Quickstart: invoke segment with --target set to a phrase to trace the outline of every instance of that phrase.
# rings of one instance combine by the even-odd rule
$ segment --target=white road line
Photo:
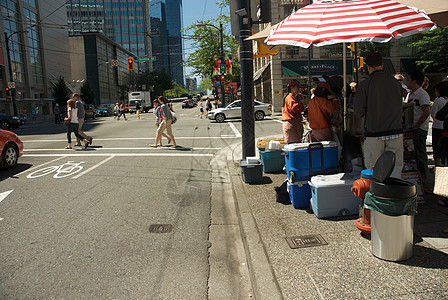
[[[95,169],[108,161],[115,157],[115,155],[113,155],[100,162],[88,169],[73,177],[71,178],[76,179]]]
[[[94,142],[99,141],[111,141],[136,140],[149,140],[153,141],[155,139],[153,138],[94,138],[93,140]],[[231,139],[232,138],[237,138],[234,136],[226,136],[222,137],[220,136],[218,137],[176,137],[176,140],[188,140],[209,139],[218,139],[227,138]],[[67,142],[67,140],[66,139],[44,140],[27,140],[22,137],[19,136],[23,143],[29,143],[50,142],[59,142],[64,141],[62,142]]]
[[[99,147],[94,149],[96,150],[94,151],[105,150],[148,150],[152,151],[162,149],[168,149],[165,147],[156,148],[146,147],[139,147],[115,148],[111,148]],[[24,152],[29,152],[50,151],[61,151],[65,152],[72,151],[74,150],[68,149],[63,149],[53,148],[51,149],[24,149]],[[220,150],[223,148],[208,148],[195,147],[189,149],[196,150]],[[64,156],[67,153],[63,153]]]
[[[4,200],[10,193],[14,191],[15,190],[11,190],[1,193],[0,194],[0,202]]]
[[[231,128],[234,132],[235,134],[235,138],[241,138],[242,136],[241,134],[232,122],[230,122],[228,123]]]
[[[49,164],[59,160],[65,157],[63,155],[59,155],[61,156],[57,158],[48,162],[42,164],[29,169],[23,171],[15,175],[18,176],[19,176],[27,172],[29,172],[42,167]],[[26,156],[25,154],[21,156]]]
[[[62,154],[25,154],[21,157],[62,157],[60,158],[67,157],[76,157],[89,156],[93,157],[110,156],[119,156],[124,157],[131,156],[129,157],[136,156],[149,156],[160,157],[164,156],[171,157],[213,157],[215,154],[193,153],[136,153],[92,153],[86,152],[84,153]],[[177,150],[172,150],[175,151]]]

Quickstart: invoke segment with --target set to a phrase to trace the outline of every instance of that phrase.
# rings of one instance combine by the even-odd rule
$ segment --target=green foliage
[[[137,79],[137,85],[146,85],[149,89],[149,87],[153,87],[153,91],[151,94],[152,99],[156,98],[159,96],[164,94],[164,91],[169,90],[173,88],[173,80],[169,72],[163,69],[159,71],[153,71],[151,72],[147,71],[140,75]]]
[[[124,85],[120,85],[119,88],[119,100],[122,102],[126,102],[128,99],[128,93],[129,89],[128,86]]]
[[[67,101],[70,97],[71,91],[67,86],[63,77],[61,76],[60,76],[56,84],[53,84],[53,91],[52,91],[55,102],[59,104],[60,106],[65,107]]]
[[[420,34],[418,39],[414,42],[411,43],[407,46],[416,47],[418,51],[418,55],[419,59],[416,63],[422,70],[424,73],[429,68],[435,71],[448,72],[448,26],[444,28],[438,28],[434,30]]]
[[[163,94],[163,96],[167,97],[171,97],[175,98],[179,97],[183,94],[189,94],[189,92],[185,89],[179,86],[180,85],[173,81],[172,82],[173,88],[168,90],[165,90]]]
[[[240,75],[240,65],[237,57],[238,41],[232,37],[231,33],[227,32],[226,28],[230,23],[230,15],[218,15],[216,18],[204,21],[200,20],[197,21],[192,25],[184,29],[188,38],[193,40],[196,50],[187,57],[186,65],[192,68],[194,75],[211,77],[213,73],[213,61],[215,56],[220,57],[221,53],[220,32],[219,28],[221,22],[223,25],[223,43],[224,55],[230,55],[232,58],[232,72],[231,81],[239,81]],[[216,2],[220,8],[230,5],[228,0],[223,0],[220,2]],[[198,24],[206,24],[204,25],[196,25]]]
[[[358,42],[360,43],[357,43],[358,55],[365,57],[370,53],[373,52],[378,52],[384,57],[388,57],[389,55],[390,50],[391,46],[390,42],[386,43],[363,42]]]
[[[86,80],[83,84],[80,89],[80,96],[81,100],[85,102],[87,104],[93,104],[95,100],[95,92],[90,83]]]

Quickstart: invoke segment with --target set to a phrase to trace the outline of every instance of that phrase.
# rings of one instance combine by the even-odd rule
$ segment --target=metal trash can
[[[392,261],[399,261],[409,259],[413,253],[413,238],[414,218],[417,207],[417,194],[415,185],[407,181],[400,179],[390,177],[395,163],[395,157],[394,153],[390,151],[386,151],[378,160],[374,167],[370,191],[366,193],[364,207],[371,210],[371,231],[372,253],[375,256],[382,259]]]
[[[372,254],[379,258],[390,261],[400,261],[408,259],[413,255],[413,239],[414,215],[389,216],[377,211],[371,210],[371,232]]]

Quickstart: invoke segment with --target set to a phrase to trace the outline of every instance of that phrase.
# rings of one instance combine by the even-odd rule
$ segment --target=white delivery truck
[[[128,94],[129,106],[129,111],[132,115],[132,113],[136,113],[136,104],[139,103],[141,112],[147,112],[152,108],[152,104],[151,100],[150,93],[149,91],[135,91],[133,92],[129,92]]]

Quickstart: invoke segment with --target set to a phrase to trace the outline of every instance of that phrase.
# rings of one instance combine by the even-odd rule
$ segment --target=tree
[[[124,85],[120,85],[119,88],[119,99],[122,103],[123,102],[127,101],[128,97],[128,93],[129,89],[128,86]]]
[[[93,104],[95,100],[95,92],[90,83],[86,79],[80,89],[80,98],[87,104]]]
[[[212,77],[213,71],[213,65],[214,57],[220,57],[221,53],[220,40],[220,34],[219,27],[220,21],[224,26],[224,30],[230,23],[230,15],[218,15],[218,18],[203,21],[199,20],[192,25],[184,29],[188,38],[193,40],[196,50],[187,57],[186,65],[192,67],[194,75]],[[232,56],[232,75],[230,79],[232,81],[239,81],[240,77],[240,65],[237,57],[238,41],[233,38],[231,34],[223,30],[223,37],[224,53]],[[221,2],[216,4],[220,7],[229,6],[229,0],[221,0]],[[199,25],[196,24],[207,24],[205,25]]]
[[[152,99],[164,94],[164,92],[173,88],[173,80],[169,72],[164,69],[160,70],[156,70],[151,72],[147,71],[140,75],[137,79],[137,85],[142,86],[140,85],[145,85],[148,87],[152,87],[153,89],[151,96]]]
[[[71,91],[67,86],[63,77],[61,76],[60,76],[56,84],[53,84],[53,91],[52,91],[54,99],[56,103],[65,108],[67,100],[70,98]]]
[[[431,70],[443,72],[448,72],[448,26],[444,28],[438,28],[434,30],[420,34],[419,38],[417,38],[415,42],[408,44],[408,46],[415,47],[419,50],[417,55],[419,59],[416,63],[420,68],[421,66],[423,72],[430,68]]]
[[[173,83],[173,88],[168,90],[165,90],[163,94],[164,96],[168,97],[172,97],[176,98],[182,95],[183,94],[189,94],[189,92],[185,89],[181,87],[175,82],[173,80],[172,85]]]

